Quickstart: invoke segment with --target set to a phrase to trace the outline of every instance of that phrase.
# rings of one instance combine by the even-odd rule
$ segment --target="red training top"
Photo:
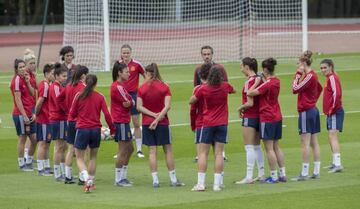
[[[243,118],[259,118],[259,96],[258,98],[257,96],[253,98],[253,106],[245,110],[244,111]],[[247,78],[249,79],[245,82],[242,92],[242,104],[245,104],[247,101],[247,93],[250,88],[254,85],[257,77],[257,75]]]
[[[202,100],[198,100],[197,103],[191,105],[190,108],[190,115],[191,127],[192,131],[196,131],[194,130],[200,128],[203,126],[203,111],[204,101]],[[193,96],[197,92],[202,85],[197,85],[199,86],[195,86],[193,92]]]
[[[125,89],[123,86],[123,84],[117,81],[113,82],[110,89],[111,105],[111,114],[114,123],[129,123],[131,119],[130,111],[131,109],[135,104],[131,96]],[[128,102],[129,100],[131,104],[129,107],[125,108],[123,105],[124,102]]]
[[[195,70],[194,73],[194,86],[201,85],[200,72],[201,65],[198,65]],[[225,69],[223,65],[215,63],[213,63],[213,65],[218,67],[221,72],[223,77],[223,81],[227,82],[228,80],[227,74]]]
[[[43,98],[43,102],[40,110],[36,118],[37,123],[44,124],[48,124],[49,122],[49,109],[48,105],[49,91],[49,83],[45,80],[43,80],[39,83],[38,88],[38,96],[39,98]]]
[[[278,101],[278,97],[280,92],[280,80],[276,77],[271,77],[258,87],[257,88],[260,94],[259,99],[259,110],[260,122],[277,122],[281,120],[282,120],[282,118],[281,109]]]
[[[69,83],[57,98],[57,100],[58,104],[62,111],[66,113],[67,120],[70,121],[76,121],[76,118],[74,118],[70,117],[69,112],[73,101],[76,94],[85,88],[85,83],[81,81],[80,80],[77,84],[73,85],[70,83]]]
[[[30,92],[27,87],[26,80],[18,75],[14,75],[14,76],[11,81],[10,85],[10,89],[13,97],[14,105],[13,111],[12,114],[15,115],[21,115],[21,114],[16,104],[15,99],[15,92],[20,92],[21,94],[21,100],[23,104],[23,106],[27,116],[30,117],[32,116],[33,100],[33,96],[31,96]]]
[[[64,89],[65,88],[56,81],[55,81],[50,85],[49,92],[49,118],[50,122],[55,121],[63,121],[67,120],[67,118],[66,114],[60,107],[57,102],[57,98],[61,93]]]
[[[342,108],[342,90],[340,80],[337,74],[333,73],[332,73],[327,76],[327,78],[326,83],[324,88],[323,99],[323,111],[325,115],[329,116],[335,113],[338,109]]]
[[[136,92],[138,90],[139,80],[139,75],[142,74],[142,76],[145,72],[145,69],[140,62],[137,61],[133,59],[131,59],[131,60],[128,64],[129,73],[130,73],[129,79],[125,82],[123,84],[124,88],[130,93],[132,92]],[[124,63],[123,59],[118,62],[123,63]]]

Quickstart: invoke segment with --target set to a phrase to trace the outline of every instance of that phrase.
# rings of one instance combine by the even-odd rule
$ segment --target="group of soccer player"
[[[127,177],[129,160],[134,151],[132,140],[135,139],[138,157],[144,157],[141,148],[142,143],[149,148],[149,162],[154,188],[160,187],[157,170],[157,148],[162,145],[170,179],[170,186],[179,187],[185,185],[176,176],[174,159],[172,149],[172,137],[167,114],[171,106],[171,92],[169,86],[163,81],[157,64],[153,63],[145,67],[132,58],[132,48],[127,43],[121,47],[121,58],[114,63],[112,71],[112,83],[110,89],[110,113],[107,106],[105,97],[96,90],[97,76],[89,73],[87,66],[73,64],[74,50],[71,46],[65,46],[60,51],[61,61],[54,64],[46,64],[43,69],[44,80],[39,81],[36,76],[34,52],[26,49],[23,60],[15,59],[15,73],[10,85],[14,101],[13,118],[19,140],[17,148],[19,168],[24,171],[33,171],[32,163],[34,154],[37,146],[37,168],[39,176],[54,176],[55,181],[71,184],[75,183],[72,168],[72,163],[75,156],[79,172],[79,184],[84,186],[85,193],[95,189],[96,160],[101,138],[101,129],[100,114],[103,113],[111,134],[118,145],[115,163],[115,186],[128,187],[134,185]],[[258,72],[258,61],[254,58],[246,57],[241,60],[241,70],[247,79],[242,90],[242,104],[238,110],[243,126],[243,137],[246,154],[246,176],[234,184],[251,184],[257,181],[268,183],[287,182],[285,167],[284,156],[278,141],[282,138],[282,116],[278,98],[280,91],[280,80],[275,74],[277,62],[274,58],[264,59],[261,64],[262,72]],[[202,46],[201,53],[204,63],[195,68],[193,94],[190,99],[191,128],[195,133],[195,139],[198,169],[198,180],[192,191],[206,191],[205,179],[209,150],[213,147],[215,165],[213,191],[221,191],[224,187],[224,147],[228,140],[228,94],[237,93],[229,82],[223,65],[215,63],[212,58],[214,52],[212,46]],[[306,51],[300,56],[293,84],[293,93],[298,94],[299,130],[303,159],[301,174],[291,180],[302,181],[311,178],[316,179],[320,178],[320,148],[316,137],[320,130],[320,115],[316,105],[323,89],[312,66],[312,52]],[[327,118],[327,127],[329,135],[329,141],[333,155],[333,161],[328,168],[330,173],[343,171],[340,158],[340,149],[337,135],[343,129],[344,112],[341,102],[341,85],[332,60],[324,59],[320,66],[321,72],[327,78],[323,95],[323,111]],[[264,168],[264,156],[260,143],[262,139],[270,170],[270,176],[266,178]],[[314,155],[314,172],[309,176],[310,146]],[[53,170],[50,166],[49,145],[54,140],[54,149]],[[258,169],[257,177],[253,178],[255,161]],[[139,88],[139,78],[141,74],[145,78],[143,83]],[[140,126],[140,112],[142,116],[142,126]],[[129,126],[133,120],[133,132]]]

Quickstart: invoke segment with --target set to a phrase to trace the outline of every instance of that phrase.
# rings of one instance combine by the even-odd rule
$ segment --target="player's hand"
[[[242,107],[243,106],[239,107],[237,111],[238,111],[240,119],[241,118],[243,117],[243,111]]]
[[[28,116],[24,115],[23,118],[25,124],[30,124],[30,118],[29,120]]]
[[[159,114],[160,116],[160,111],[159,113],[154,113],[153,117],[156,118],[158,118]]]
[[[150,124],[149,129],[151,130],[155,130],[158,124],[158,120],[157,119],[155,120]]]
[[[26,83],[29,83],[30,81],[30,77],[29,73],[25,72],[24,76]]]
[[[37,115],[33,114],[31,120],[30,121],[31,123],[36,121],[36,116]]]
[[[131,106],[131,102],[129,101],[125,102],[123,102],[123,107],[127,108]]]

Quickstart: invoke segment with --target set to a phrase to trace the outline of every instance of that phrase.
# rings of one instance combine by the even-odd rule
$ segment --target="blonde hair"
[[[307,64],[307,66],[311,66],[313,60],[312,59],[312,55],[313,53],[309,50],[305,50],[307,51],[303,52],[303,54],[301,54],[299,58],[300,62],[303,62]]]
[[[36,58],[34,51],[28,48],[24,50],[24,55],[23,60],[26,62],[33,59],[37,59]]]

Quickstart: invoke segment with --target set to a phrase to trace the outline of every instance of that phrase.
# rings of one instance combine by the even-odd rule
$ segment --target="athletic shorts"
[[[212,144],[213,144],[216,142],[227,144],[227,125],[220,125],[222,126],[203,127],[201,128],[200,133],[199,139],[199,143]]]
[[[36,136],[37,136],[37,140],[38,142],[43,141],[47,141],[45,142],[50,143],[52,138],[51,131],[51,129],[50,124],[43,124],[37,123],[36,125],[37,129]]]
[[[114,138],[115,142],[122,141],[131,141],[132,139],[132,135],[129,123],[114,123],[116,129],[115,136]]]
[[[315,107],[316,108],[312,108],[306,111],[300,112],[299,115],[298,122],[299,134],[305,134],[309,133],[311,134],[315,134],[320,132],[320,119],[319,110]]]
[[[198,145],[200,138],[201,128],[196,128],[195,131],[195,141],[194,139],[196,145],[197,143]]]
[[[32,134],[36,133],[36,124],[37,123],[33,122],[28,125],[25,125],[23,116],[21,115],[13,115],[13,119],[16,130],[18,136],[23,135],[28,135],[28,136]],[[29,118],[31,118],[30,116]]]
[[[131,109],[130,114],[133,115],[139,115],[139,113],[136,107],[137,103],[137,93],[136,91],[134,92],[129,92],[129,93],[134,101],[135,103],[135,104]]]
[[[149,129],[149,125],[143,125],[142,128],[143,144],[149,146],[159,146],[164,145],[171,144],[172,139],[170,127],[167,125],[157,125],[156,129],[155,130],[151,130]]]
[[[67,134],[67,121],[51,121],[50,124],[51,130],[52,140],[63,139],[61,140],[66,140]]]
[[[78,149],[85,150],[87,147],[88,146],[92,149],[97,148],[100,146],[101,136],[101,129],[99,128],[79,128],[81,129],[77,129],[75,138],[74,147]]]
[[[342,132],[343,128],[344,116],[344,112],[343,108],[339,108],[333,115],[327,117],[327,130],[339,130],[337,131]]]
[[[242,121],[242,126],[245,127],[250,127],[254,128],[258,133],[259,131],[260,124],[259,122],[259,118],[243,118]]]
[[[260,138],[264,140],[278,140],[282,138],[282,120],[275,122],[261,122],[260,125]]]
[[[67,135],[66,140],[68,144],[74,145],[75,138],[76,134],[76,121],[67,121]]]

